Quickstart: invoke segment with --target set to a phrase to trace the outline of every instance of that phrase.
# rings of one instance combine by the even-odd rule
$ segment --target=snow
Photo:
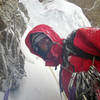
[[[54,68],[45,67],[45,62],[41,59],[30,53],[29,49],[26,46],[24,41],[26,36],[31,29],[35,26],[41,24],[46,24],[51,26],[60,36],[60,37],[65,38],[74,30],[78,28],[83,27],[91,26],[89,22],[85,16],[84,15],[81,9],[77,6],[71,3],[67,2],[63,0],[50,0],[53,2],[47,2],[41,3],[37,0],[20,0],[21,3],[22,1],[28,10],[30,18],[30,21],[27,26],[27,31],[26,29],[25,33],[22,38],[21,44],[21,48],[26,58],[25,64],[25,68],[27,76],[22,80],[21,85],[19,89],[10,93],[9,100],[61,100],[60,94],[59,92],[58,81],[59,66],[57,71],[54,70]],[[1,100],[2,100],[3,96],[3,93],[0,93]],[[63,96],[62,100],[65,100],[65,97]],[[56,78],[54,77],[55,74]],[[56,81],[55,79],[56,79],[58,80]],[[47,1],[49,0],[45,0]],[[53,71],[53,75],[52,73]]]
[[[40,63],[39,59],[36,64],[33,64],[26,61],[26,66],[28,66],[24,68],[27,70],[27,77],[23,79],[22,84],[20,88],[20,89],[15,92],[10,94],[9,99],[10,100],[52,100],[50,99],[55,100],[60,100],[60,97],[58,88],[57,84],[49,70],[45,68],[43,68],[43,64],[40,64]],[[48,78],[47,76],[48,74]],[[54,88],[51,88],[52,87]],[[55,98],[57,99],[54,99]]]
[[[60,37],[64,38],[74,30],[80,27],[83,27],[90,26],[90,24],[86,17],[84,15],[81,9],[77,6],[71,3],[67,2],[64,0],[52,0],[52,2],[44,3],[43,4],[38,1],[39,0],[34,0],[34,2],[31,0],[29,0],[27,3],[27,0],[22,0],[23,2],[26,6],[29,11],[27,12],[29,12],[30,20],[29,24],[32,28],[33,27],[39,24],[46,24],[51,26],[60,36]],[[48,1],[50,0],[46,0],[44,1]]]

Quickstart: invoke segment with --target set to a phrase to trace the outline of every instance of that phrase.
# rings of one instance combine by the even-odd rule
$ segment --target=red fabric
[[[100,29],[92,28],[80,28],[77,32],[75,37],[74,40],[74,45],[84,51],[88,53],[93,55],[100,56]],[[58,64],[55,62],[59,62],[60,65],[62,62],[62,47],[59,47],[63,45],[62,40],[64,40],[60,38],[56,33],[56,32],[53,31],[51,27],[41,24],[43,25],[39,25],[32,29],[27,36],[25,40],[25,42],[28,47],[33,54],[35,54],[30,45],[29,36],[30,34],[34,34],[34,32],[43,32],[50,38],[51,38],[52,41],[57,43],[59,43],[53,46],[55,47],[52,47],[51,51],[49,54],[49,57],[52,58],[51,54],[50,53],[54,56],[58,58],[58,60],[52,59],[51,59],[47,61],[46,60],[46,65],[49,66],[55,66]],[[90,65],[92,65],[92,61],[91,60],[78,57],[74,56],[71,56],[69,60],[69,61],[73,66],[74,64],[75,70],[76,72],[85,71],[87,71],[88,70]],[[65,92],[68,97],[68,86],[71,75],[71,73],[67,71],[64,69],[63,68],[62,75],[62,82],[64,89]],[[100,73],[100,61],[95,61],[95,64],[94,64]],[[69,68],[72,70],[70,66]],[[36,55],[38,55],[37,53]]]
[[[57,66],[58,64],[62,64],[62,55],[61,57],[62,51],[62,47],[60,47],[60,46],[56,44],[57,45],[53,45],[50,52],[49,51],[48,58],[50,58],[46,60],[46,66]],[[52,61],[54,62],[51,62]]]
[[[100,100],[100,89],[99,89],[96,91],[97,95],[97,100]]]
[[[86,59],[79,57],[75,56],[71,56],[69,63],[70,62],[73,66],[74,64],[75,70],[76,72],[87,71],[88,71],[89,68],[92,64],[92,60],[88,59]],[[100,61],[96,61],[96,59],[94,64],[98,71],[100,72]]]
[[[100,56],[100,29],[92,28],[82,28],[78,30],[74,39],[74,45],[84,51],[88,53],[93,55]],[[88,71],[89,68],[92,64],[92,60],[88,59],[85,59],[80,57],[74,56],[71,55],[69,58],[69,60],[70,64],[74,66],[75,67],[75,71],[78,72],[84,71]],[[67,96],[68,96],[68,85],[71,77],[71,73],[65,70],[63,70],[62,75],[62,79],[64,90]],[[94,64],[98,71],[100,72],[100,61],[97,61],[95,60]],[[98,92],[98,100],[100,99],[100,90],[96,91]],[[72,69],[71,70],[72,72]]]
[[[33,51],[35,50],[32,50],[30,43],[30,34],[34,34],[36,32],[44,32],[44,34],[46,34],[54,43],[58,43],[56,44],[55,45],[52,49],[51,52],[51,54],[55,55],[57,60],[58,60],[57,63],[58,61],[61,65],[62,61],[61,55],[62,53],[62,43],[63,45],[62,40],[64,40],[60,38],[54,30],[52,30],[52,28],[47,25],[43,24],[39,25],[33,28],[28,34],[25,40],[25,42],[31,53],[36,54],[34,55],[40,56]],[[46,62],[46,66],[54,66],[59,65],[55,63],[55,60],[51,59],[49,59],[44,62]],[[58,46],[61,45],[61,47]]]
[[[84,51],[88,53],[96,56],[100,56],[100,29],[98,28],[80,28],[77,32],[77,33],[74,40],[74,45]]]
[[[95,28],[89,27],[91,28],[81,28],[78,30],[74,39],[74,45],[82,50],[87,53],[92,54],[90,55],[100,56],[100,30],[99,28]],[[90,65],[92,65],[92,61],[88,59],[84,59],[79,57],[72,56],[70,60],[70,63],[74,65],[75,67],[75,71],[79,71],[78,72],[82,71],[86,71],[88,70]],[[95,64],[94,64],[100,73],[100,61],[96,61],[95,59]]]
[[[74,72],[73,71],[73,70],[71,66],[67,69],[71,70],[69,71],[65,69],[62,70],[62,82],[64,91],[67,97],[68,97],[68,87],[72,73],[70,71]]]

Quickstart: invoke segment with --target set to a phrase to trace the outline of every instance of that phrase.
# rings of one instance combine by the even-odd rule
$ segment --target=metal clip
[[[75,77],[77,73],[76,72],[72,74],[68,87],[68,90],[69,92],[70,88],[72,88],[74,83]]]

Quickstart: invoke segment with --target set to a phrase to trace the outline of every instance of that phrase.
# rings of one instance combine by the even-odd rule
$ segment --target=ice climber
[[[98,28],[86,27],[88,28],[80,28],[72,32],[67,38],[68,39],[61,39],[55,31],[51,27],[47,25],[41,24],[42,25],[38,25],[31,30],[27,36],[25,40],[25,42],[31,53],[32,53],[40,57],[45,61],[47,67],[48,66],[57,66],[60,64],[61,66],[59,78],[60,78],[60,83],[59,81],[60,86],[60,90],[65,92],[67,97],[68,97],[68,100],[100,100],[100,29]]]

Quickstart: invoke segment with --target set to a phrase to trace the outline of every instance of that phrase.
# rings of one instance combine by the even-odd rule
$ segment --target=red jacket
[[[100,29],[96,28],[92,28],[88,27],[89,28],[81,28],[76,31],[76,34],[73,42],[75,47],[79,48],[85,52],[95,56],[99,56],[100,58]],[[76,72],[88,71],[89,68],[92,64],[92,60],[83,58],[76,56],[71,56],[69,59],[70,64],[72,64],[74,67]],[[62,73],[62,77],[63,87],[66,94],[68,97],[68,85],[71,77],[71,73],[65,70],[63,70]],[[100,72],[100,61],[96,60],[95,60],[94,64],[98,71]],[[73,71],[72,67],[70,65],[69,70],[70,69]],[[100,99],[100,97],[97,98],[99,98],[98,100]]]
[[[80,28],[82,29],[78,29],[76,33],[76,35],[74,39],[74,45],[82,50],[87,53],[95,56],[99,56],[100,58],[100,29],[96,28]],[[90,65],[92,65],[92,61],[88,59],[84,59],[79,57],[72,56],[70,60],[71,64],[75,66],[75,71],[80,71],[78,72],[82,71],[86,71],[88,70]],[[100,61],[95,60],[94,66],[95,64],[95,66],[98,70],[100,73]]]
[[[74,46],[78,47],[79,48],[85,52],[96,56],[100,56],[100,29],[95,28],[91,28],[89,27],[87,28],[81,28],[77,30],[74,40]],[[39,25],[32,29],[27,36],[25,40],[25,42],[28,48],[30,49],[31,53],[32,53],[39,56],[38,54],[35,54],[30,45],[30,41],[29,38],[30,34],[34,34],[36,32],[44,32],[53,42],[58,43],[51,49],[51,53],[58,59],[60,65],[61,63],[62,65],[62,53],[63,39],[60,38],[54,30],[52,30],[52,28],[46,25],[42,24],[43,25]],[[90,59],[86,59],[79,57],[75,56],[71,56],[71,59],[70,57],[69,61],[73,66],[74,64],[75,70],[75,71],[79,72],[82,71],[86,71],[88,70],[90,65],[92,65],[92,61]],[[64,90],[67,96],[68,96],[68,87],[69,81],[71,77],[71,73],[67,71],[64,69],[63,68],[62,75],[62,81]],[[58,65],[51,59],[46,61],[45,61],[47,66],[53,66]],[[99,72],[100,72],[100,61],[96,61],[96,59],[94,64]],[[72,68],[70,65],[69,69],[72,70]]]

